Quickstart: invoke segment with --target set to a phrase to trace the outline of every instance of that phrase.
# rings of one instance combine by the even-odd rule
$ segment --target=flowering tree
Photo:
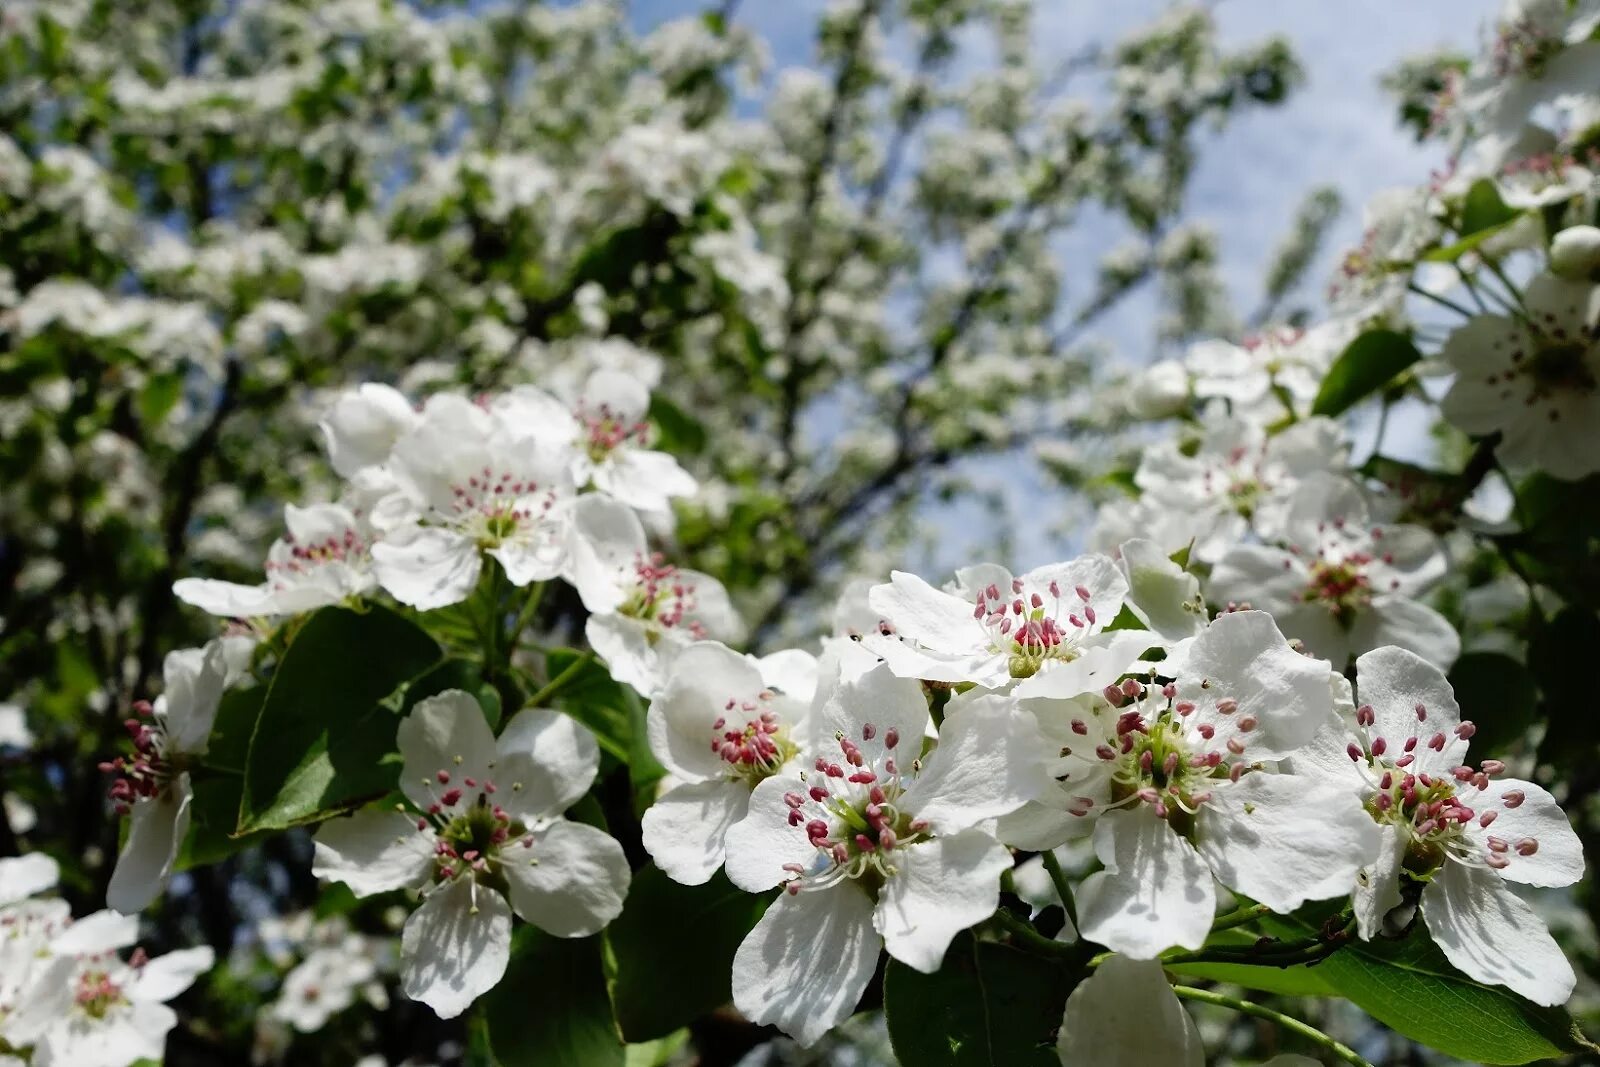
[[[1420,133],[1449,143],[1448,175],[1380,199],[1317,324],[1275,322],[1329,211],[1314,197],[1279,260],[1251,339],[1220,298],[1212,238],[1181,218],[1201,127],[1285,97],[1297,73],[1281,42],[1226,54],[1203,11],[1179,9],[1146,31],[1037,70],[1021,3],[835,4],[818,27],[819,71],[780,74],[759,120],[738,117],[761,51],[727,9],[634,38],[618,6],[53,2],[0,14],[0,328],[6,509],[0,517],[0,787],[0,1065],[174,1063],[729,1064],[760,1044],[769,1057],[892,1055],[907,1064],[1117,1063],[1381,1059],[1385,1041],[1501,1064],[1594,1051],[1570,1011],[1583,943],[1547,926],[1549,899],[1594,904],[1583,879],[1594,732],[1563,686],[1598,629],[1592,508],[1565,487],[1599,475],[1600,244],[1590,152],[1598,16],[1560,0],[1513,4],[1481,58],[1417,63],[1396,78]],[[964,494],[963,462],[1071,436],[1100,439],[1092,464],[1046,447],[1064,492],[1099,504],[1088,553],[1019,574],[982,560],[935,584],[903,569],[929,498]],[[1117,379],[1077,347],[1082,331],[1143,286],[1164,311],[1153,341],[1188,353]],[[1051,245],[1091,207],[1117,218],[1130,238],[1083,277],[1056,264]],[[1385,454],[1389,413],[1437,426],[1432,466]],[[952,60],[978,46],[996,61],[975,75]]]

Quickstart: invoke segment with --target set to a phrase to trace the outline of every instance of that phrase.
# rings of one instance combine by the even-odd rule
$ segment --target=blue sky
[[[1319,293],[1337,256],[1360,239],[1362,207],[1372,194],[1386,187],[1419,183],[1443,162],[1437,146],[1420,146],[1395,122],[1395,107],[1379,86],[1379,77],[1404,57],[1445,47],[1470,52],[1500,3],[1496,0],[1341,0],[1215,0],[1212,5],[1224,46],[1237,46],[1280,33],[1290,39],[1308,80],[1285,106],[1248,113],[1205,141],[1188,202],[1188,217],[1208,222],[1221,234],[1224,276],[1241,316],[1258,304],[1264,269],[1306,192],[1320,183],[1337,187],[1345,206],[1308,278],[1312,297]],[[1169,6],[1168,0],[1035,0],[1035,37],[1041,57],[1068,55],[1090,42],[1111,40],[1149,21]],[[776,69],[812,63],[812,31],[827,0],[744,0],[737,18],[767,39]],[[1079,547],[1083,533],[1082,515],[1049,525],[1023,520],[1010,526],[1034,532],[1014,545],[1014,569],[1037,565]],[[1119,359],[1143,363],[1152,358],[1151,302],[1131,301],[1103,323],[1097,335],[1111,344]],[[974,464],[970,474],[987,488],[1001,488],[1015,516],[1025,516],[1042,488],[1039,474],[1010,457]],[[941,544],[923,564],[936,572],[985,555],[982,545],[962,543],[963,514],[930,509],[930,528]],[[1085,222],[1060,247],[1063,257],[1093,262],[1121,236],[1108,226]],[[634,18],[641,29],[706,7],[692,0],[634,0]],[[1414,427],[1396,427],[1390,441],[1424,444]]]

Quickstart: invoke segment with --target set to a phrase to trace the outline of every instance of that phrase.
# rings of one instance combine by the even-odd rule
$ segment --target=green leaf
[[[1383,387],[1422,357],[1409,338],[1392,330],[1368,330],[1356,337],[1338,357],[1324,378],[1313,406],[1313,414],[1335,417]]]
[[[1529,646],[1529,664],[1544,695],[1542,709],[1548,729],[1539,749],[1539,758],[1561,768],[1590,760],[1600,742],[1600,718],[1586,702],[1572,700],[1570,696],[1571,677],[1576,665],[1583,664],[1600,649],[1600,620],[1593,611],[1577,605],[1568,605],[1534,633]]]
[[[228,691],[221,700],[204,762],[206,767],[193,773],[192,780],[194,794],[191,806],[191,826],[176,862],[178,871],[215,863],[259,840],[257,835],[235,836],[243,789],[243,771],[251,738],[267,694],[266,686],[257,686],[249,689]]]
[[[1449,672],[1449,679],[1461,708],[1462,718],[1473,722],[1477,729],[1470,744],[1474,757],[1503,755],[1509,746],[1521,739],[1533,716],[1537,695],[1534,679],[1530,671],[1511,656],[1495,652],[1471,652],[1461,656]]]
[[[1491,228],[1501,226],[1517,218],[1520,213],[1505,204],[1493,182],[1486,178],[1481,178],[1471,185],[1464,200],[1461,221],[1457,231],[1463,237],[1468,237]]]
[[[1454,262],[1496,236],[1511,228],[1517,220],[1513,218],[1504,222],[1484,228],[1447,246],[1431,250],[1423,255],[1421,259],[1428,262]]]
[[[653,447],[678,455],[693,455],[702,452],[706,443],[706,432],[702,423],[660,393],[651,396],[648,417],[658,430],[657,440]]]
[[[622,914],[607,928],[606,937],[614,967],[610,992],[621,1034],[632,1043],[666,1036],[731,999],[731,966],[737,947],[765,910],[767,899],[737,890],[720,871],[705,885],[687,886],[673,881],[652,865],[635,873]]]
[[[1332,989],[1393,1030],[1451,1057],[1484,1064],[1522,1064],[1582,1051],[1600,1051],[1587,1042],[1565,1009],[1536,1006],[1502,987],[1481,985],[1455,970],[1429,937],[1420,918],[1406,937],[1398,940],[1355,941],[1317,963],[1316,972]],[[1282,937],[1304,938],[1318,928],[1317,920],[1275,916],[1264,924]]]
[[[1072,983],[1070,973],[1050,961],[995,942],[976,942],[970,933],[962,933],[951,944],[939,972],[928,976],[890,958],[884,976],[884,1006],[893,1049],[900,1062],[925,1067],[1060,1067],[1054,1041]]]
[[[601,662],[590,660],[561,690],[553,702],[594,732],[604,752],[628,768],[640,814],[653,798],[653,787],[666,772],[650,752],[647,739],[645,703],[631,687],[615,681]],[[560,676],[585,655],[574,650],[558,649],[547,654],[546,672],[551,679]]]
[[[158,427],[164,421],[182,396],[184,383],[183,374],[176,372],[151,375],[137,395],[136,404],[141,424],[148,428]]]
[[[495,1059],[504,1067],[625,1067],[625,1049],[614,1024],[606,991],[599,936],[579,939],[557,939],[531,926],[520,924],[514,936],[511,958],[504,977],[479,1003]],[[671,982],[670,972],[657,976],[664,987]]]
[[[382,702],[404,683],[429,671],[440,658],[440,649],[424,631],[400,615],[380,606],[359,612],[344,608],[325,608],[313,615],[299,630],[274,674],[248,750],[237,832],[284,828],[318,820],[392,790],[399,770],[394,737],[400,715]]]

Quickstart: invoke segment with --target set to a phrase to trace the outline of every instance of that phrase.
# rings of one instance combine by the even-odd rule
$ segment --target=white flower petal
[[[59,866],[54,859],[42,853],[33,853],[19,857],[0,859],[0,908],[54,887],[59,881]]]
[[[1280,913],[1289,913],[1308,901],[1348,894],[1362,865],[1379,847],[1379,830],[1356,795],[1339,785],[1300,776],[1252,772],[1236,783],[1220,783],[1196,817],[1196,842],[1217,880]]]
[[[1178,835],[1145,804],[1135,808],[1110,811],[1100,816],[1094,834],[1095,852],[1106,868],[1084,880],[1078,895],[1079,928],[1085,938],[1137,959],[1152,959],[1170,947],[1198,948],[1205,942],[1216,907],[1211,872],[1195,848]]]
[[[660,796],[644,814],[642,820],[643,843],[657,866],[676,882],[689,885],[705,884],[723,863],[728,830],[747,815],[750,793],[742,783],[728,780],[712,780],[679,786]]]
[[[691,497],[699,491],[698,483],[670,454],[623,446],[595,466],[592,478],[595,488],[612,496],[632,507],[647,511],[662,511],[668,508],[672,497]]]
[[[1382,647],[1362,655],[1357,660],[1358,700],[1374,710],[1374,725],[1368,730],[1374,739],[1383,737],[1391,754],[1403,751],[1406,740],[1415,737],[1418,741],[1411,751],[1416,761],[1407,769],[1413,773],[1448,774],[1464,760],[1469,744],[1455,734],[1461,714],[1452,689],[1442,669],[1417,654],[1398,647]],[[1442,749],[1434,749],[1428,742],[1442,733],[1444,740]]]
[[[1152,541],[1135,538],[1120,545],[1121,567],[1129,589],[1127,605],[1136,617],[1163,639],[1174,641],[1193,636],[1206,626],[1207,618],[1197,578],[1180,567]]]
[[[548,709],[526,708],[512,718],[497,741],[497,756],[491,776],[497,787],[495,798],[510,814],[529,822],[560,815],[587,792],[599,769],[599,746],[592,731],[568,716]]]
[[[936,837],[895,851],[892,861],[896,869],[882,889],[873,922],[891,956],[919,971],[931,974],[938,970],[952,937],[990,917],[998,905],[1000,875],[1012,866],[1010,851],[981,830],[968,830],[951,836]]]
[[[1050,784],[1044,763],[1048,752],[1034,717],[1010,697],[988,696],[973,700],[947,716],[936,749],[924,760],[924,769],[900,799],[902,810],[928,821],[937,833],[948,834],[1008,813],[1039,797]]]
[[[1572,967],[1533,909],[1513,893],[1496,872],[1449,861],[1424,889],[1422,900],[1424,918],[1434,939],[1451,963],[1469,977],[1488,984],[1502,985],[1539,1005],[1558,1005],[1567,1002],[1576,984]]]
[[[568,559],[568,577],[576,588],[586,610],[595,615],[614,611],[627,595],[624,579],[632,575],[633,569],[648,553],[646,534],[634,509],[603,494],[584,494],[573,505],[573,540]]]
[[[435,527],[418,528],[405,542],[381,541],[372,547],[373,567],[379,584],[400,602],[422,610],[429,610],[454,604],[466,599],[476,584],[483,563],[478,548],[472,539],[451,530]]]
[[[933,587],[917,575],[894,570],[890,583],[874,586],[867,597],[871,608],[892,624],[899,633],[920,643],[932,651],[949,654],[966,654],[987,643],[987,636],[973,616],[974,605]]]
[[[182,601],[207,613],[221,617],[245,619],[278,614],[279,610],[272,588],[267,585],[248,585],[212,579],[186,578],[175,582],[172,587],[173,594]]]
[[[765,687],[757,666],[748,658],[716,642],[697,642],[684,649],[674,661],[662,694],[652,702],[646,721],[651,748],[657,759],[680,777],[699,779],[723,776],[728,766],[711,747],[716,721],[726,719],[737,726],[740,703],[753,701]]]
[[[1375,597],[1370,607],[1357,618],[1351,636],[1353,646],[1358,651],[1386,646],[1396,646],[1411,651],[1442,668],[1449,668],[1459,655],[1461,647],[1460,636],[1452,624],[1434,609],[1397,593]]]
[[[113,952],[133,945],[138,939],[139,920],[136,915],[126,915],[111,911],[103,910],[73,921],[63,932],[52,939],[49,946],[52,953],[65,956],[95,956]]]
[[[1352,905],[1361,938],[1369,940],[1384,930],[1384,916],[1404,902],[1400,889],[1407,838],[1393,823],[1380,826],[1380,838],[1378,850],[1358,874],[1352,897]]]
[[[341,393],[319,424],[325,439],[330,463],[341,476],[348,477],[363,468],[384,462],[394,444],[417,420],[418,416],[404,396],[389,386],[376,383],[365,383],[357,388]]]
[[[435,837],[431,831],[419,831],[412,817],[391,809],[365,808],[348,817],[330,819],[319,828],[314,839],[313,874],[320,879],[344,882],[358,898],[401,888],[418,888],[425,884],[433,870]]]
[[[490,769],[497,758],[496,740],[476,698],[461,690],[451,689],[419,701],[397,728],[397,742],[403,761],[401,788],[414,804],[425,811],[445,789],[465,788],[464,779],[471,778],[477,782],[494,779]],[[450,776],[449,783],[441,783],[437,776],[442,771]]]
[[[873,902],[853,881],[822,890],[780,895],[740,945],[733,962],[733,994],[736,1008],[754,1023],[775,1025],[807,1047],[851,1015],[874,972],[882,942],[872,927]]]
[[[1069,995],[1056,1046],[1065,1067],[1205,1067],[1205,1047],[1195,1024],[1174,993],[1158,962],[1136,960],[1117,954],[1105,961]]]
[[[929,722],[927,702],[920,682],[898,676],[888,665],[881,665],[852,679],[842,679],[810,720],[810,743],[815,750],[836,759],[840,750],[834,739],[837,734],[858,744],[870,761],[883,752],[891,732],[897,736],[902,762],[915,757]],[[862,737],[867,724],[874,726],[875,735],[871,742]]]
[[[173,952],[150,960],[138,970],[136,979],[127,992],[131,999],[153,1002],[169,1001],[187,990],[199,976],[210,970],[215,964],[215,951],[207,945]]]
[[[500,981],[508,964],[511,938],[511,910],[504,897],[494,890],[476,886],[470,878],[460,878],[433,891],[407,921],[401,935],[401,986],[408,997],[426,1004],[442,1019],[454,1018]]]
[[[176,860],[178,851],[188,831],[192,791],[187,774],[181,774],[162,794],[134,802],[129,816],[130,828],[107,890],[107,905],[125,914],[134,914],[144,909],[160,894]]]
[[[502,846],[501,857],[513,906],[518,916],[558,937],[580,937],[595,933],[620,914],[630,880],[630,869],[621,847],[611,836],[595,827],[562,819],[532,834],[531,847],[514,840]]]
[[[760,893],[777,886],[786,876],[784,864],[809,864],[818,852],[809,842],[804,826],[792,826],[787,822],[791,809],[784,799],[786,793],[794,792],[804,795],[808,787],[795,773],[780,773],[761,782],[751,794],[746,817],[730,827],[726,835],[725,871],[733,883],[748,892]]]
[[[199,755],[206,753],[211,731],[228,676],[227,659],[222,641],[211,641],[201,648],[180,650],[168,654],[164,662],[164,690],[162,704],[169,751]]]
[[[1065,699],[1102,690],[1132,668],[1144,650],[1162,643],[1158,635],[1146,630],[1118,630],[1099,634],[1085,641],[1078,656],[1071,661],[1048,663],[1039,672],[1021,682],[1011,694],[1019,699],[1036,698]]]
[[[1466,824],[1465,829],[1485,850],[1491,836],[1507,843],[1503,856],[1507,863],[1498,873],[1506,879],[1538,887],[1557,887],[1573,884],[1583,877],[1585,866],[1582,844],[1562,809],[1548,791],[1534,783],[1512,778],[1491,781],[1488,789],[1463,800],[1478,812],[1495,811],[1494,820],[1487,829],[1475,820]],[[1509,792],[1523,795],[1514,807],[1506,804],[1504,797]],[[1535,852],[1517,848],[1525,842],[1534,842]]]

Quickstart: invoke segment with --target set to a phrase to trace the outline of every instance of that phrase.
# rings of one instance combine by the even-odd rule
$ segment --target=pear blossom
[[[1213,602],[1244,602],[1270,613],[1290,638],[1301,641],[1308,651],[1342,669],[1352,656],[1386,644],[1407,648],[1446,668],[1460,652],[1460,635],[1446,618],[1416,599],[1446,574],[1446,561],[1436,535],[1419,526],[1374,523],[1361,488],[1347,479],[1317,474],[1302,483],[1291,503],[1282,536],[1285,547],[1243,544],[1234,546],[1216,564],[1208,584]]]
[[[1194,394],[1201,399],[1219,398],[1228,401],[1234,414],[1260,416],[1267,423],[1285,415],[1308,413],[1329,367],[1355,334],[1354,323],[1338,317],[1308,329],[1276,328],[1245,339],[1240,345],[1214,340],[1192,345],[1185,362],[1194,377]]]
[[[693,496],[699,486],[671,454],[649,448],[653,433],[647,418],[650,399],[648,388],[634,376],[618,370],[600,369],[590,375],[567,416],[547,419],[551,438],[562,438],[571,452],[571,474],[578,487],[590,486],[642,512],[663,513],[669,511],[671,498]]]
[[[557,937],[583,937],[598,931],[621,911],[630,871],[619,844],[599,829],[563,818],[562,813],[586,792],[598,771],[599,747],[590,731],[558,712],[530,707],[516,714],[496,741],[475,698],[461,690],[449,690],[419,702],[399,727],[398,742],[403,762],[401,788],[412,807],[371,808],[325,823],[316,835],[313,871],[320,878],[343,882],[359,897],[401,888],[422,892],[422,905],[407,919],[401,938],[401,986],[409,997],[427,1004],[442,1018],[454,1018],[501,979],[509,959],[512,912]]]
[[[1391,918],[1418,902],[1431,936],[1454,966],[1476,981],[1501,985],[1542,1006],[1565,1003],[1575,986],[1573,969],[1533,909],[1508,887],[1510,881],[1538,888],[1575,884],[1584,874],[1583,846],[1553,796],[1535,783],[1503,776],[1504,763],[1490,759],[1471,767],[1465,757],[1476,726],[1464,721],[1449,682],[1440,667],[1404,649],[1385,646],[1357,659],[1356,696],[1361,702],[1352,715],[1325,728],[1293,762],[1341,784],[1360,800],[1380,834],[1363,853],[1362,869],[1351,884],[1359,934],[1368,939],[1387,929]]]
[[[1452,332],[1440,355],[1458,374],[1441,405],[1444,416],[1459,429],[1474,435],[1501,434],[1496,455],[1513,469],[1537,469],[1563,480],[1575,480],[1600,470],[1600,286],[1543,273],[1528,283],[1522,295],[1527,316],[1479,314]]]
[[[383,464],[399,439],[416,425],[419,415],[404,395],[391,387],[377,383],[365,383],[356,388],[343,391],[336,398],[319,424],[331,464],[338,474],[350,479],[362,471]]]
[[[1064,1067],[1148,1067],[1157,1063],[1166,1067],[1205,1067],[1205,1049],[1198,1028],[1175,994],[1159,962],[1135,960],[1115,954],[1100,964],[1089,977],[1075,987],[1067,1000],[1056,1046]],[[1281,1054],[1267,1061],[1262,1067],[1317,1067],[1317,1060],[1293,1054]]]
[[[882,619],[877,632],[864,635],[861,643],[886,661],[896,676],[954,683],[970,682],[992,690],[1017,684],[1016,695],[1028,695],[1046,685],[1061,696],[1092,689],[1119,675],[1149,642],[1147,636],[1104,630],[1121,610],[1128,584],[1111,558],[1089,554],[1071,561],[1037,568],[1017,578],[999,565],[987,564],[960,570],[953,592],[939,591],[914,574],[894,570],[890,582],[870,589],[869,603]]]
[[[700,572],[675,567],[649,549],[643,526],[633,508],[604,494],[586,494],[574,504],[573,537],[567,575],[590,614],[584,628],[590,644],[607,665],[613,677],[648,697],[657,694],[677,654],[697,640],[734,640],[739,634],[739,620],[720,581]]]
[[[332,1017],[354,1005],[360,988],[377,977],[376,963],[358,942],[315,948],[285,976],[278,998],[270,1010],[272,1017],[288,1024],[303,1034],[319,1031]]]
[[[1147,502],[1170,518],[1166,539],[1181,529],[1182,542],[1174,544],[1159,540],[1160,547],[1173,552],[1191,541],[1196,558],[1212,563],[1252,531],[1265,538],[1280,533],[1289,502],[1301,480],[1316,471],[1343,471],[1348,453],[1342,430],[1334,422],[1320,417],[1303,420],[1270,437],[1257,423],[1229,418],[1208,424],[1191,456],[1174,443],[1147,448],[1134,479]]]
[[[1221,615],[1203,633],[1178,645],[1156,668],[1165,680],[1128,678],[1096,695],[1022,701],[1038,722],[1057,785],[1022,813],[1000,822],[1003,841],[1041,850],[1089,832],[1104,869],[1085,880],[1077,901],[1082,936],[1138,959],[1151,959],[1172,946],[1199,948],[1211,927],[1215,897],[1212,879],[1286,914],[1307,901],[1342,895],[1376,838],[1367,815],[1346,791],[1320,778],[1279,773],[1276,764],[1307,741],[1333,715],[1328,664],[1294,652],[1268,616],[1256,610]]]
[[[107,890],[107,905],[125,915],[140,912],[160,894],[188,831],[193,794],[189,771],[208,750],[211,731],[229,676],[226,642],[217,639],[200,648],[170,652],[164,661],[164,692],[154,701],[135,704],[136,717],[126,720],[134,751],[131,756],[117,758],[101,765],[101,770],[116,775],[109,794],[119,813],[129,816],[130,828]]]
[[[139,949],[126,961],[117,954],[137,938],[137,919],[103,911],[63,926],[42,950],[49,959],[35,969],[30,985],[5,1023],[6,1040],[15,1047],[32,1046],[31,1063],[39,1067],[125,1067],[142,1060],[163,1060],[167,1033],[178,1024],[178,1016],[165,1003],[183,992],[215,964],[214,952],[209,946],[177,951],[151,960]]]
[[[491,411],[459,396],[443,394],[430,398],[416,426],[397,441],[385,467],[399,489],[376,508],[373,521],[382,533],[371,551],[378,583],[399,601],[426,611],[465,600],[477,583],[484,552],[498,560],[511,582],[518,586],[558,576],[566,560],[569,532],[569,510],[574,491],[565,452],[542,438],[538,427],[509,416],[519,410],[507,404]]]
[[[747,815],[751,792],[766,779],[786,769],[798,755],[810,725],[810,709],[816,686],[816,662],[804,652],[780,653],[762,660],[739,654],[716,642],[690,644],[677,658],[664,688],[647,713],[647,730],[651,750],[678,784],[664,792],[642,816],[643,842],[658,867],[675,880],[687,884],[704,884],[723,862],[728,829]]]
[[[1045,784],[1038,731],[1013,700],[996,694],[974,697],[946,717],[937,748],[925,760],[917,758],[929,712],[920,686],[881,666],[854,680],[842,680],[818,709],[818,743],[787,769],[762,781],[750,796],[748,816],[728,831],[726,870],[733,883],[751,892],[786,887],[736,951],[733,970],[734,1004],[751,1020],[775,1025],[808,1046],[850,1015],[874,970],[881,949],[924,974],[937,971],[952,937],[989,917],[998,905],[999,877],[1012,866],[1009,852],[989,833],[988,822],[1029,800]]]
[[[289,504],[284,511],[286,534],[271,545],[265,565],[267,581],[257,587],[211,579],[186,578],[173,583],[173,593],[180,599],[211,614],[240,619],[303,613],[368,594],[378,586],[371,567],[370,546],[373,535],[370,524],[347,505],[329,502],[302,508]]]

